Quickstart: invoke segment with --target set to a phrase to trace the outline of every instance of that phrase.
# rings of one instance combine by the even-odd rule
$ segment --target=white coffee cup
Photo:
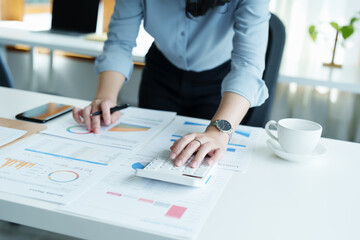
[[[289,153],[296,154],[311,154],[317,146],[321,136],[322,130],[322,126],[315,122],[307,120],[302,119],[290,118],[285,118],[287,119],[282,119],[277,122],[273,120],[271,120],[266,124],[265,128],[266,132],[272,139],[276,140],[284,151]],[[277,131],[277,137],[269,130],[270,126],[274,126]]]

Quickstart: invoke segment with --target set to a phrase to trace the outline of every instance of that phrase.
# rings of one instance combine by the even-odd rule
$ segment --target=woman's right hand
[[[121,115],[120,111],[116,111],[110,114],[110,108],[115,107],[118,94],[122,86],[125,81],[125,77],[120,73],[113,71],[106,71],[99,74],[98,82],[98,86],[95,98],[91,104],[83,109],[77,108],[73,108],[73,117],[77,123],[84,123],[88,131],[92,131],[96,134],[100,132],[100,128],[101,124],[108,125],[118,120]],[[91,117],[90,114],[101,110],[102,111],[102,115],[95,116]]]
[[[91,131],[97,134],[100,132],[100,128],[101,124],[108,125],[115,122],[119,119],[121,115],[120,111],[116,111],[111,114],[109,109],[116,106],[116,102],[110,99],[95,99],[92,103],[86,107],[82,109],[80,108],[74,107],[72,113],[73,113],[73,117],[77,123],[84,123],[88,131]],[[101,110],[103,115],[94,116],[90,116],[90,114]]]

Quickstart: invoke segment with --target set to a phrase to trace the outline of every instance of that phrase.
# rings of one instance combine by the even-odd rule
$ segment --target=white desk
[[[49,32],[33,31],[28,30],[24,24],[20,23],[16,24],[11,22],[0,22],[0,54],[4,56],[5,60],[6,52],[6,46],[25,45],[30,47],[30,73],[29,71],[30,80],[28,85],[30,90],[35,90],[37,86],[34,75],[34,65],[35,51],[36,47],[42,47],[50,49],[49,80],[49,90],[51,93],[54,89],[54,83],[52,79],[53,62],[54,50],[60,50],[73,53],[81,54],[89,56],[96,57],[102,53],[104,43],[103,42],[88,40],[83,36],[74,36],[50,33]],[[145,54],[146,54],[153,40],[145,31],[141,25],[137,41],[137,45],[133,50],[132,61],[143,63]]]
[[[234,175],[200,234],[199,239],[288,240],[317,240],[360,239],[360,231],[358,226],[360,221],[360,189],[357,185],[360,181],[360,144],[328,139],[322,139],[322,143],[327,146],[329,152],[326,158],[317,161],[311,164],[298,164],[279,159],[272,154],[266,146],[266,137],[264,132],[258,141],[253,160],[247,173],[243,175],[239,174]],[[141,232],[110,224],[86,217],[80,217],[56,211],[54,204],[4,193],[0,193],[0,219],[73,236],[88,239],[162,239],[149,233]],[[56,101],[81,106],[85,106],[88,102],[79,100],[0,87],[0,117],[14,118],[15,114],[41,104],[47,101]]]
[[[318,86],[325,87],[331,89],[336,89],[340,91],[351,93],[360,94],[360,69],[355,65],[351,66],[345,65],[341,68],[335,68],[327,67],[323,66],[321,62],[315,61],[302,62],[300,61],[291,61],[288,59],[283,58],[278,81],[284,83],[296,83],[300,85],[307,86],[317,87]]]
[[[0,22],[0,45],[3,49],[7,45],[12,46],[18,44],[28,45],[30,48],[39,47],[43,47],[52,50],[61,50],[74,53],[96,57],[102,53],[104,43],[99,41],[88,40],[83,36],[74,36],[57,34],[41,31],[31,31],[28,29],[21,28],[21,23],[17,24],[17,28],[13,27],[15,25],[8,22]],[[137,46],[133,50],[133,61],[138,62],[144,62],[144,57],[152,42],[152,38],[146,33],[142,26],[141,27],[139,33],[139,37],[137,40]]]
[[[44,32],[34,32],[26,30],[2,27],[0,33],[0,45],[10,45],[21,44],[26,45],[30,47],[41,47],[48,48],[52,50],[61,50],[81,54],[92,56],[97,56],[102,52],[103,43],[99,42],[86,40],[83,36],[69,36],[65,35],[55,34]]]

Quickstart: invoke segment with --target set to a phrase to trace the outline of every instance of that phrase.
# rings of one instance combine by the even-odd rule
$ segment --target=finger
[[[179,155],[177,158],[175,163],[177,166],[181,166],[187,162],[188,160],[199,148],[201,146],[199,142],[195,141],[191,141]]]
[[[110,107],[111,107],[108,102],[105,101],[101,103],[100,107],[102,111],[102,117],[105,125],[109,125],[111,122],[111,118]]]
[[[199,166],[202,162],[207,154],[212,150],[212,144],[208,142],[202,145],[201,146],[191,162],[190,167],[195,168]]]
[[[171,145],[170,150],[173,150],[176,145],[178,145],[178,143],[181,139],[182,138],[178,139],[175,141],[174,142],[172,146]],[[174,158],[175,158],[175,157],[174,156]]]
[[[122,115],[120,111],[115,111],[117,112],[113,112],[111,115],[111,123],[115,123],[121,116]]]
[[[82,109],[77,107],[74,107],[72,111],[72,114],[74,119],[77,123],[81,123],[82,121],[80,115],[81,117],[80,112],[82,112]]]
[[[97,116],[90,117],[92,118],[91,121],[91,125],[92,131],[96,134],[98,134],[100,131],[101,119],[99,115]]]
[[[215,154],[217,149],[215,149],[207,153],[207,155],[212,156]]]
[[[172,146],[170,148],[171,150],[174,149],[175,146],[178,145],[179,141],[181,141],[181,138],[180,138],[175,141],[174,142]]]
[[[225,154],[225,150],[218,148],[220,149],[216,149],[208,160],[208,165],[212,165],[219,161],[224,155]]]
[[[86,107],[82,110],[82,118],[83,116],[85,126],[88,131],[89,131],[93,130],[91,128],[91,118],[90,114],[91,110],[92,107],[90,105]]]
[[[170,158],[172,159],[176,159],[177,157],[188,144],[195,139],[196,134],[192,133],[184,136],[176,141],[174,143],[170,148],[172,152],[170,154]]]

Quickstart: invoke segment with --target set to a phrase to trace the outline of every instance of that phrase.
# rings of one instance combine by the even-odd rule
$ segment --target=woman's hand
[[[195,153],[196,153],[190,165],[191,167],[196,168],[202,162],[206,155],[211,156],[208,160],[208,164],[212,165],[223,157],[230,137],[228,133],[219,131],[216,126],[209,126],[204,133],[192,133],[185,136],[175,142],[170,148],[171,149],[170,158],[174,160],[177,166],[181,166]],[[241,120],[245,115],[249,108],[250,104],[243,96],[230,92],[225,92],[221,100],[220,105],[212,120],[223,119],[228,121],[234,129],[237,127]]]
[[[208,159],[208,164],[212,165],[222,158],[226,150],[229,139],[229,133],[221,132],[213,126],[209,126],[204,133],[191,133],[184,136],[178,140],[170,147],[171,151],[170,158],[172,158],[177,166],[182,166],[194,153],[195,155],[189,166],[194,168],[198,167],[207,155],[211,158]]]
[[[118,120],[121,115],[120,111],[116,111],[111,114],[109,109],[116,106],[116,102],[110,99],[95,99],[92,103],[83,109],[75,107],[72,112],[73,113],[73,117],[78,124],[84,122],[86,129],[95,133],[96,134],[100,133],[100,129],[101,123],[108,125]],[[94,116],[90,116],[90,114],[101,110],[103,115]],[[102,119],[104,121],[101,121],[101,117]]]
[[[118,120],[121,115],[119,111],[114,112],[110,115],[110,108],[116,106],[116,101],[120,90],[122,86],[125,81],[125,77],[120,73],[112,71],[106,71],[99,74],[98,84],[96,96],[92,103],[88,106],[83,109],[77,108],[73,108],[73,117],[77,123],[81,123],[83,121],[85,125],[87,130],[94,132],[96,134],[100,132],[100,126],[102,122],[106,125],[113,123]],[[90,114],[101,110],[103,115],[91,117]],[[101,117],[103,120],[101,122]]]

